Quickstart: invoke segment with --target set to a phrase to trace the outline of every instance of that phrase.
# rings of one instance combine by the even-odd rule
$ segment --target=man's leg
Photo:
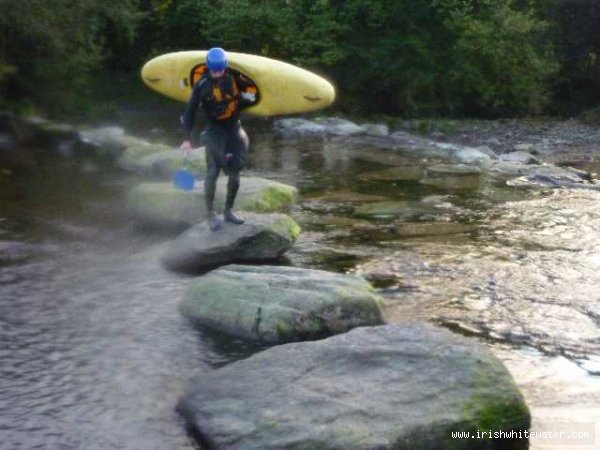
[[[237,225],[243,224],[244,220],[236,216],[232,211],[233,207],[240,185],[240,171],[247,153],[248,145],[248,138],[243,129],[240,127],[236,130],[234,135],[230,136],[230,141],[227,146],[226,153],[230,154],[231,158],[228,162],[228,166],[227,173],[229,177],[227,187],[227,194],[224,215],[224,220]]]
[[[214,201],[216,189],[216,184],[221,168],[220,164],[225,144],[224,140],[216,133],[209,130],[204,133],[205,145],[205,150],[207,166],[207,171],[204,183],[205,193],[205,203],[209,227],[213,231],[218,230],[222,224],[221,220],[216,215],[214,209]]]
[[[225,207],[224,214],[224,221],[239,225],[244,224],[244,220],[236,216],[232,211],[236,196],[239,189],[240,183],[240,178],[239,171],[234,171],[230,170],[229,175],[227,187],[227,194]]]

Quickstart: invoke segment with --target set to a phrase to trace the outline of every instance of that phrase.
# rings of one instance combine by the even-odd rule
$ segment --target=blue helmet
[[[215,72],[221,71],[226,69],[228,65],[227,55],[223,49],[218,47],[210,49],[207,54],[206,58],[208,69]]]

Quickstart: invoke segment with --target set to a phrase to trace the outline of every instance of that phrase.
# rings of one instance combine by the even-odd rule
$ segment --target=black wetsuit
[[[239,96],[239,92],[245,88],[245,81],[226,72],[224,76],[216,80],[207,75],[203,76],[194,86],[190,99],[181,119],[186,135],[186,139],[190,140],[196,111],[201,107],[205,115],[205,128],[202,134],[202,139],[206,149],[207,171],[205,181],[205,196],[207,212],[211,215],[214,211],[214,199],[217,179],[222,169],[228,176],[227,195],[225,209],[230,211],[233,206],[240,183],[240,171],[243,167],[247,154],[249,142],[247,135],[241,126],[239,118],[240,108],[252,104]],[[215,87],[219,87],[222,93],[231,97],[218,100],[213,93]]]

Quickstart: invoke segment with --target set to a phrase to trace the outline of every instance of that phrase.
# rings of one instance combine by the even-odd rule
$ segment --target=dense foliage
[[[76,110],[94,99],[99,80],[109,75],[130,74],[134,80],[142,62],[155,55],[169,51],[217,46],[232,50],[255,53],[290,61],[325,75],[338,86],[338,108],[347,112],[423,115],[440,114],[490,116],[572,111],[600,104],[600,33],[600,4],[593,0],[120,0],[0,0],[0,87],[4,101],[13,104],[25,98],[48,110]]]

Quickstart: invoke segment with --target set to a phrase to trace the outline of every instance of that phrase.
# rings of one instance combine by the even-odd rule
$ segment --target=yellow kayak
[[[255,84],[258,91],[258,102],[243,111],[257,115],[267,116],[293,114],[313,111],[328,107],[335,99],[335,89],[327,80],[311,72],[296,66],[280,61],[256,55],[231,52],[227,52],[230,71],[239,72]],[[194,84],[205,69],[207,51],[182,51],[159,56],[146,63],[142,68],[141,75],[144,83],[161,94],[182,102],[188,102]]]

